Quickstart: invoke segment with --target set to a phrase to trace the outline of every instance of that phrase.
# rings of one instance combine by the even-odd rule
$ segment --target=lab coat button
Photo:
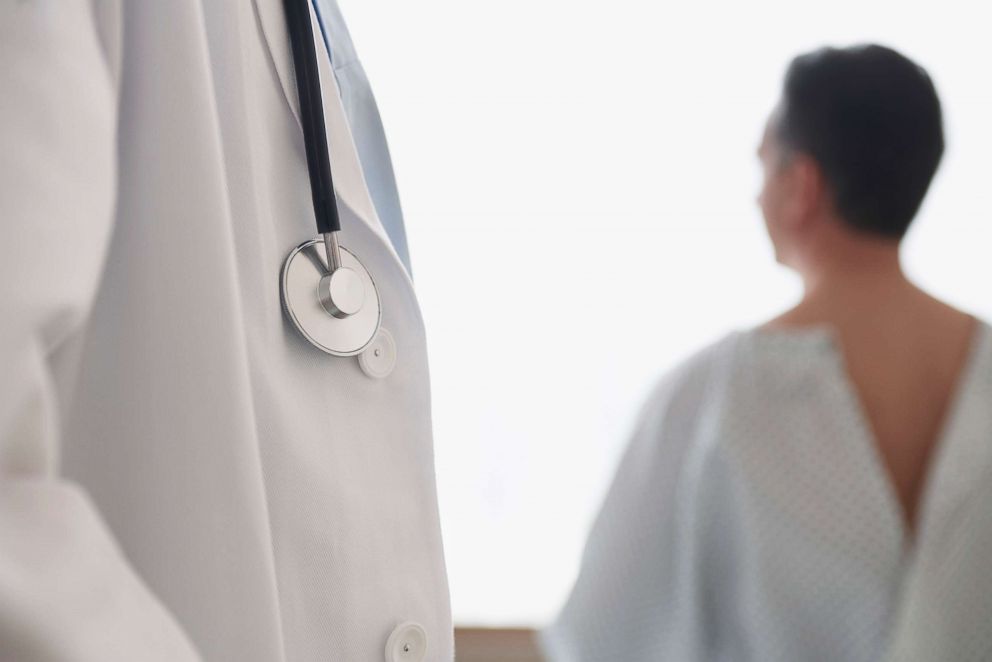
[[[427,648],[427,634],[422,626],[413,622],[406,622],[395,628],[387,640],[385,655],[386,662],[421,662],[426,658]]]
[[[375,379],[382,379],[391,374],[396,363],[397,351],[395,341],[389,331],[384,328],[380,328],[374,340],[359,356],[359,363],[361,368],[366,375]]]

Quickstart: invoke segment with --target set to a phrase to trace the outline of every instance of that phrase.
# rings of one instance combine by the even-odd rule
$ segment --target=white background
[[[432,369],[439,492],[455,619],[461,624],[543,624],[556,613],[575,575],[584,539],[642,397],[659,374],[690,352],[730,330],[766,319],[795,300],[800,291],[795,277],[774,264],[755,202],[760,177],[754,153],[766,114],[775,102],[785,67],[793,55],[821,45],[873,41],[898,48],[930,70],[944,102],[949,149],[928,200],[905,246],[907,268],[923,285],[952,302],[992,320],[989,157],[992,152],[992,50],[987,17],[978,2],[879,2],[843,0],[812,4],[793,1],[681,2],[554,0],[339,0],[380,103],[406,215],[415,279],[428,327]]]

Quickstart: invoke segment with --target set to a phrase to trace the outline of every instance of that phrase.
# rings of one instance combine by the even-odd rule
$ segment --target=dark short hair
[[[925,70],[894,50],[876,45],[862,45],[848,48],[824,48],[796,57],[787,69],[777,125],[779,139],[786,148],[807,154],[819,165],[832,192],[838,214],[855,229],[901,239],[919,209],[944,151],[941,107],[934,85]]]

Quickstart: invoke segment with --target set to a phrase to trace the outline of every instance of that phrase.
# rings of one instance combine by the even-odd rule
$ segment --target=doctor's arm
[[[186,636],[133,570],[84,492],[57,475],[61,439],[60,402],[51,357],[62,341],[81,328],[95,295],[113,222],[115,198],[116,69],[114,57],[118,10],[110,2],[13,0],[0,3],[0,331],[0,660],[23,662],[193,661],[198,659]]]

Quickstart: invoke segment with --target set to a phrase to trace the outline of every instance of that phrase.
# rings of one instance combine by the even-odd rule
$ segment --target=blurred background
[[[949,151],[904,249],[908,271],[932,293],[992,320],[992,195],[989,180],[992,149],[992,41],[987,39],[988,9],[974,2],[769,1],[676,3],[566,0],[338,0],[381,106],[406,217],[414,274],[427,326],[432,373],[439,496],[455,620],[458,625],[538,628],[554,617],[575,578],[586,534],[646,391],[666,368],[729,331],[758,323],[793,303],[801,291],[797,279],[774,263],[755,201],[761,177],[754,151],[791,56],[817,47],[871,41],[894,47],[929,69],[943,100]]]

